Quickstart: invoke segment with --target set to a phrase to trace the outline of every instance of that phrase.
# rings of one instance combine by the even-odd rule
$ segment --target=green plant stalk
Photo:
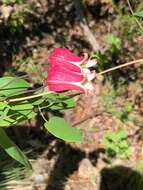
[[[47,120],[41,110],[39,106],[38,105],[38,109],[44,121],[47,122]]]
[[[42,92],[44,93],[37,94],[30,96],[23,97],[21,98],[9,99],[8,102],[11,102],[9,103],[14,102],[15,102],[27,100],[36,98],[42,96],[48,95],[49,94],[53,92],[50,91],[46,91],[48,92]]]

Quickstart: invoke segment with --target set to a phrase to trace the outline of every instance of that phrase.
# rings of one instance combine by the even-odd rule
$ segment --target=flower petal
[[[84,74],[80,71],[81,72],[77,72],[67,69],[69,68],[58,66],[53,67],[49,68],[48,74],[47,81],[52,81],[67,82],[80,82],[84,80]]]
[[[75,55],[67,49],[63,48],[55,48],[51,56],[50,57],[50,64],[51,66],[55,66],[59,65],[62,66],[67,67],[72,70],[79,72],[81,69],[80,64],[81,64],[87,60],[88,56],[87,54],[84,54],[84,57],[82,58],[76,55]]]
[[[69,62],[79,62],[83,59],[81,57],[77,56],[67,49],[65,48],[55,48],[51,56],[52,57],[56,57],[67,60]]]
[[[51,57],[50,60],[50,66],[53,67],[58,67],[56,66],[64,67],[76,72],[81,72],[81,68],[78,66],[71,63],[67,62],[67,60],[59,58],[60,57]]]
[[[83,58],[80,57],[75,55],[67,49],[63,48],[55,48],[51,56],[50,57],[50,65],[48,71],[48,76],[46,80],[47,85],[50,91],[60,92],[70,90],[77,90],[86,93],[93,91],[93,87],[91,83],[89,83],[95,76],[95,73],[92,73],[87,67],[85,68],[83,68],[79,65],[83,63],[86,66],[87,66],[89,62],[87,61],[88,55],[89,54],[85,53]],[[85,82],[89,81],[86,84]]]
[[[65,82],[53,81],[48,81],[48,86],[49,90],[56,92],[59,92],[71,90],[77,90],[82,92],[85,93],[85,92],[84,85],[83,87],[80,83],[76,82],[78,83],[74,82],[76,83],[69,82]]]

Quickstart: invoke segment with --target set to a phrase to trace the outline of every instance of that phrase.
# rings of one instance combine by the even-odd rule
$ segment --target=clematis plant
[[[38,111],[44,119],[44,123],[43,127],[50,133],[60,139],[70,142],[75,142],[82,141],[81,131],[75,128],[70,127],[70,125],[61,117],[57,117],[53,116],[49,118],[44,117],[44,113],[51,111],[64,111],[72,108],[76,105],[73,99],[74,94],[70,95],[71,94],[63,94],[55,93],[47,91],[42,91],[36,92],[31,95],[31,91],[27,90],[31,87],[31,84],[22,78],[14,77],[9,77],[5,76],[0,78],[0,145],[6,152],[6,153],[19,162],[27,167],[30,167],[30,164],[25,156],[15,143],[6,135],[5,127],[14,126],[18,123],[25,120],[33,119],[37,115]],[[29,95],[26,95],[28,91],[29,91]]]
[[[63,48],[55,48],[53,52],[50,57],[50,63],[48,71],[48,76],[45,81],[46,81],[46,86],[49,90],[47,92],[47,88],[43,88],[43,90],[38,91],[31,94],[31,91],[28,90],[32,85],[23,78],[5,76],[0,78],[0,146],[13,158],[25,166],[30,167],[30,163],[22,152],[7,135],[3,127],[13,126],[22,121],[27,120],[34,118],[37,114],[38,111],[43,118],[45,123],[44,126],[46,130],[55,136],[63,140],[70,142],[75,142],[82,141],[82,135],[80,129],[70,127],[63,118],[54,116],[48,119],[45,118],[43,111],[44,109],[44,113],[48,111],[59,110],[65,111],[65,110],[73,108],[75,105],[73,98],[75,94],[71,94],[57,93],[69,90],[75,90],[86,93],[91,92],[93,88],[91,81],[96,74],[88,69],[95,64],[95,61],[88,60],[88,56],[86,52],[83,57],[80,57],[75,55],[67,49]],[[29,93],[29,95],[25,94]]]
[[[90,68],[94,66],[96,64],[96,60],[89,60],[88,58],[88,54],[84,52],[84,56],[82,57],[77,56],[67,49],[63,48],[55,48],[49,60],[50,60],[50,64],[48,70],[48,76],[46,80],[47,85],[50,91],[59,92],[70,90],[77,90],[86,93],[92,92],[94,88],[91,82],[95,77],[95,72],[90,70]]]
[[[7,135],[4,128],[10,126],[14,126],[18,123],[22,121],[31,119],[35,117],[39,111],[44,120],[44,126],[46,130],[56,137],[69,142],[78,142],[83,140],[83,138],[80,130],[72,127],[61,117],[53,116],[47,119],[44,115],[45,112],[52,111],[64,111],[72,108],[76,105],[72,97],[78,94],[60,93],[64,91],[74,90],[79,91],[85,93],[93,92],[93,88],[92,81],[95,76],[95,72],[93,72],[91,68],[96,64],[96,60],[90,60],[85,52],[82,58],[74,54],[67,49],[63,48],[55,48],[53,52],[50,57],[50,62],[48,70],[48,76],[45,80],[45,84],[49,90],[48,92],[46,87],[39,91],[38,90],[34,91],[28,90],[31,88],[31,84],[22,77],[13,77],[5,76],[0,78],[0,145],[6,152],[10,156],[25,166],[30,167],[30,163],[23,153]],[[106,73],[113,70],[136,63],[143,61],[143,59],[140,59],[111,68],[101,72],[100,74]],[[29,93],[29,95],[25,94]]]

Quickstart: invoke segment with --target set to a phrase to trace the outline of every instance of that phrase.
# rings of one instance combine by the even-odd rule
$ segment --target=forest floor
[[[11,181],[9,186],[5,189],[22,190],[124,190],[143,190],[143,133],[142,129],[143,125],[143,81],[142,64],[136,64],[113,72],[109,74],[97,77],[94,82],[95,88],[94,94],[88,95],[80,95],[76,98],[77,104],[75,108],[62,113],[67,121],[74,127],[83,128],[84,140],[82,143],[67,143],[52,136],[44,131],[40,118],[38,117],[34,120],[23,123],[10,130],[10,134],[16,139],[17,144],[26,149],[30,149],[31,151],[28,156],[32,164],[33,170],[32,175],[25,179],[17,181]],[[136,23],[135,19],[131,17],[128,5],[125,1],[120,1],[113,6],[108,0],[85,0],[85,7],[78,6],[75,1],[66,0],[29,0],[23,5],[13,5],[12,8],[19,11],[26,10],[26,16],[24,16],[23,24],[20,29],[14,28],[12,33],[10,26],[12,25],[5,26],[2,19],[7,19],[5,16],[5,9],[1,10],[0,25],[1,29],[0,36],[0,58],[1,62],[0,71],[1,76],[10,74],[17,75],[28,74],[30,80],[35,87],[40,85],[42,78],[41,74],[48,66],[48,58],[54,47],[66,47],[78,54],[86,51],[92,54],[99,50],[105,55],[101,57],[106,65],[99,65],[97,69],[100,70],[141,58],[143,57],[143,40],[141,32]],[[125,135],[127,146],[121,155],[116,149],[112,156],[107,150],[108,144],[103,141],[107,133],[119,131],[121,129],[127,132]],[[122,139],[117,135],[114,145],[114,150],[117,147]],[[107,34],[111,33],[114,35],[108,40]],[[125,153],[129,149],[131,153],[127,154]],[[143,4],[140,3],[141,8],[143,8]],[[119,49],[114,47],[120,45]]]

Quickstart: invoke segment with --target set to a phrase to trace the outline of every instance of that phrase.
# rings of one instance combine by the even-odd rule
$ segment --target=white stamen
[[[92,83],[89,82],[84,84],[85,94],[88,95],[93,93],[94,92],[94,88],[92,84]]]
[[[84,74],[90,74],[91,72],[89,69],[85,68],[82,69],[82,70]]]
[[[89,72],[91,73],[86,75],[88,76],[86,76],[88,81],[90,82],[91,81],[95,78],[96,75],[94,71],[93,72]]]
[[[93,60],[88,60],[85,66],[87,68],[94,67],[97,63],[96,59],[91,59]]]

